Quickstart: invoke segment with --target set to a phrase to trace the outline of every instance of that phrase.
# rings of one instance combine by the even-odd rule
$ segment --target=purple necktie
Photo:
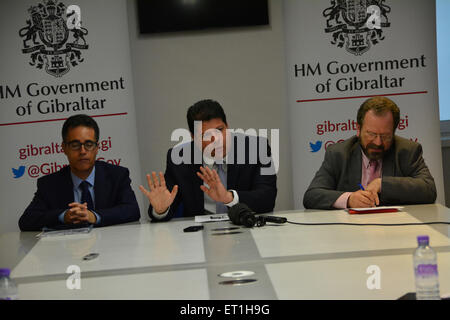
[[[374,160],[370,160],[369,165],[369,174],[368,178],[367,185],[371,183],[370,182],[379,177],[378,173],[377,175],[378,161]]]

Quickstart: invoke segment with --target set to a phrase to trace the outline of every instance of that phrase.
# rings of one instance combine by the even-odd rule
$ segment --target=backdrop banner
[[[293,181],[295,209],[303,208],[302,200],[304,193],[321,164],[327,147],[356,134],[356,115],[359,107],[369,96],[386,95],[398,104],[402,118],[395,134],[422,143],[425,160],[435,180],[438,192],[437,202],[444,204],[443,174],[439,124],[435,16],[435,2],[427,0],[367,0],[363,1],[349,0],[284,0],[286,54],[287,58],[288,95],[290,107],[293,167]]]
[[[0,6],[0,19],[2,46],[0,65],[0,130],[2,153],[0,170],[1,190],[0,233],[18,230],[18,219],[32,199],[35,191],[37,178],[57,171],[69,163],[61,148],[61,130],[64,120],[73,115],[83,113],[94,117],[100,128],[98,160],[104,161],[129,168],[133,187],[142,210],[142,197],[137,186],[141,183],[132,82],[126,0],[80,0],[75,3],[68,0],[55,1],[51,0],[23,0],[19,1],[1,1]]]

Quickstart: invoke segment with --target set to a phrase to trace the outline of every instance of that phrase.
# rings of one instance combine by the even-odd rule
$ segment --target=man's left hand
[[[381,178],[377,178],[373,180],[372,181],[368,186],[367,186],[365,190],[370,191],[376,194],[380,193],[381,191]]]
[[[210,198],[217,202],[228,203],[233,202],[233,194],[231,191],[227,191],[221,181],[219,176],[216,171],[217,170],[212,170],[207,167],[200,167],[201,173],[197,172],[198,177],[204,181],[209,187],[203,186],[205,185],[200,186],[201,190],[205,192]]]

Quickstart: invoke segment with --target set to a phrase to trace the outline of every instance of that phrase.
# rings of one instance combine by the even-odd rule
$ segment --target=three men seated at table
[[[357,117],[357,134],[343,142],[329,146],[326,151],[324,160],[304,195],[303,202],[305,208],[324,209],[336,209],[366,207],[372,207],[380,205],[415,204],[433,203],[436,199],[436,189],[434,180],[422,156],[422,148],[420,144],[395,135],[395,131],[398,125],[400,117],[400,111],[397,105],[391,100],[385,97],[373,97],[365,101],[358,110]]]
[[[192,141],[168,150],[166,172],[147,174],[148,189],[140,185],[140,190],[149,199],[148,215],[154,221],[167,221],[174,217],[190,217],[201,214],[216,213],[226,213],[228,208],[239,202],[244,203],[257,213],[273,212],[277,193],[275,170],[263,171],[272,168],[273,164],[262,161],[259,150],[263,145],[269,159],[272,155],[266,138],[229,133],[225,112],[218,102],[211,100],[201,100],[188,109],[187,120]],[[357,132],[355,136],[327,148],[324,160],[304,195],[303,202],[305,208],[324,209],[338,209],[384,205],[433,203],[436,199],[436,189],[434,181],[422,156],[421,144],[394,135],[400,119],[400,110],[393,101],[385,97],[373,97],[363,103],[357,112]],[[36,195],[19,220],[19,226],[22,231],[40,230],[44,227],[50,228],[75,227],[89,225],[104,226],[140,220],[140,214],[135,195],[131,187],[128,169],[95,160],[98,151],[99,129],[97,123],[90,116],[76,115],[66,119],[62,129],[63,149],[70,165],[57,172],[38,179]]]

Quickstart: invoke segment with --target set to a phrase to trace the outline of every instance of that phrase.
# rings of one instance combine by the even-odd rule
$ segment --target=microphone
[[[255,224],[259,227],[264,225],[268,222],[276,223],[281,224],[287,222],[287,218],[283,217],[269,216],[262,215],[256,216],[254,211],[251,210],[246,204],[242,203],[238,203],[231,207],[228,212],[228,215],[232,223],[236,225],[243,225],[250,228],[254,226]]]
[[[236,225],[243,225],[250,228],[254,226],[256,223],[256,218],[254,212],[246,205],[242,203],[237,203],[228,210],[228,215],[232,223]]]
[[[287,222],[287,218],[283,217],[269,216],[260,215],[262,216],[257,217],[259,218],[265,222],[270,222],[275,223],[282,224],[286,222]]]

